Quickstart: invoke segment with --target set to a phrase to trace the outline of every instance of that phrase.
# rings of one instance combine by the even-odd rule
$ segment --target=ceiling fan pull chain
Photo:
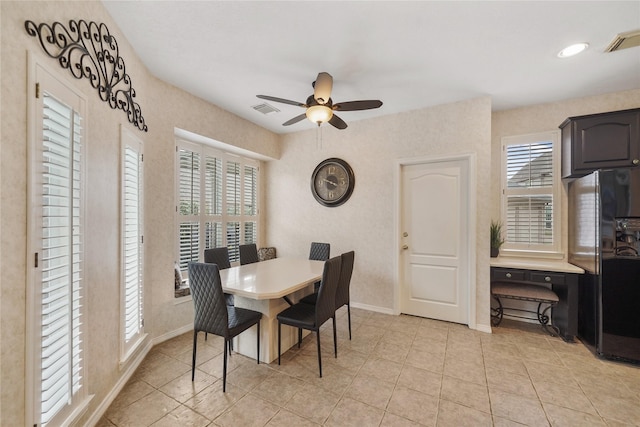
[[[322,150],[322,127],[318,125],[317,127],[316,136],[316,142],[317,150]]]

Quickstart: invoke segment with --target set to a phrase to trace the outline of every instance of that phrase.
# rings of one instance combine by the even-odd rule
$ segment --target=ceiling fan
[[[335,111],[348,111],[365,110],[379,108],[383,103],[379,100],[364,100],[344,102],[334,104],[331,98],[331,94],[333,79],[331,75],[325,72],[320,72],[312,85],[314,89],[314,93],[307,98],[306,103],[299,102],[266,95],[257,95],[258,98],[291,105],[302,107],[306,109],[305,113],[299,115],[283,123],[283,126],[288,126],[296,123],[306,118],[320,126],[323,122],[327,122],[338,129],[344,129],[348,126],[343,120],[333,113]]]

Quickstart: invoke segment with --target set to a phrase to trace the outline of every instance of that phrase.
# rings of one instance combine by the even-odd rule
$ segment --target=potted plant
[[[490,228],[490,257],[497,257],[499,253],[499,249],[504,242],[504,240],[502,237],[502,223],[497,221],[492,220]]]

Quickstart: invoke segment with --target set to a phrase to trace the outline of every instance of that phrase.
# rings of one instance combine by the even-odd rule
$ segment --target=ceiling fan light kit
[[[333,115],[333,111],[328,107],[324,105],[314,105],[309,107],[306,111],[306,116],[312,123],[317,123],[320,127],[321,123],[329,121]]]
[[[306,103],[302,103],[286,99],[265,95],[257,95],[258,98],[305,108],[305,113],[297,116],[283,123],[283,126],[287,126],[297,123],[306,117],[312,122],[319,126],[323,123],[327,122],[338,129],[343,129],[347,128],[347,124],[339,117],[332,112],[337,111],[350,111],[365,110],[379,108],[383,103],[379,100],[363,100],[338,103],[334,104],[331,98],[332,85],[333,79],[329,73],[324,72],[320,72],[312,85],[314,89],[314,93],[308,97]]]

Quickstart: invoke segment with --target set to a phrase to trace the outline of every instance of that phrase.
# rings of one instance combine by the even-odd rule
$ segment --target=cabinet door
[[[640,113],[634,111],[577,119],[573,124],[573,171],[578,172],[582,171],[589,172],[593,170],[600,169],[635,166],[638,162],[640,147]]]

